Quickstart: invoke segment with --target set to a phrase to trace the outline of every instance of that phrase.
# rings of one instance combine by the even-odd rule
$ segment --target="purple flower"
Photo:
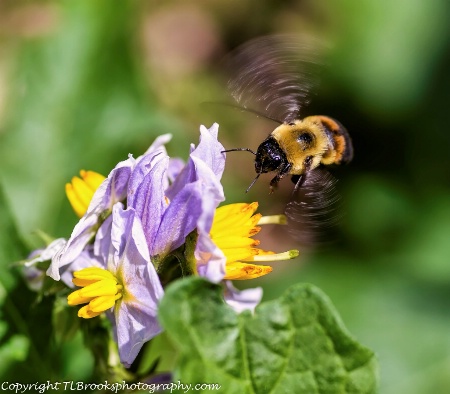
[[[111,310],[108,316],[112,321],[119,350],[119,355],[122,363],[128,368],[134,360],[143,344],[159,333],[161,329],[157,320],[157,306],[164,293],[154,266],[151,262],[142,225],[133,208],[123,209],[122,203],[116,203],[113,208],[112,214],[111,237],[110,248],[107,261],[102,261],[102,267],[90,267],[74,272],[74,284],[82,288],[70,294],[68,298],[69,305],[88,304],[79,309],[78,316],[85,318],[95,317],[103,312]]]
[[[87,211],[74,228],[71,236],[63,248],[56,253],[48,270],[47,274],[55,280],[60,280],[60,269],[65,266],[73,262],[80,254],[88,243],[94,238],[104,216],[109,215],[113,206],[116,202],[124,200],[126,196],[128,182],[135,160],[131,157],[127,160],[119,163],[112,171],[95,192]]]
[[[78,316],[90,318],[105,312],[112,321],[122,363],[129,367],[144,343],[160,332],[157,316],[157,305],[163,294],[163,289],[157,273],[161,267],[159,263],[171,264],[174,260],[168,255],[186,243],[190,234],[196,234],[197,241],[194,254],[196,265],[194,271],[215,283],[228,279],[232,270],[242,279],[248,279],[258,274],[261,266],[240,262],[239,245],[227,250],[229,225],[218,226],[226,238],[214,237],[214,221],[218,206],[224,199],[224,192],[220,181],[225,165],[224,147],[217,141],[218,125],[214,124],[209,130],[202,125],[200,141],[197,147],[191,146],[189,157],[185,165],[178,159],[170,159],[163,145],[169,140],[168,134],[157,138],[145,154],[135,159],[131,158],[118,164],[96,191],[86,213],[75,227],[69,240],[53,258],[48,274],[57,280],[61,279],[70,286],[70,275],[74,277],[73,284],[81,288],[70,294],[68,300],[70,305],[86,304],[79,310]],[[224,299],[237,311],[254,308],[261,298],[261,289],[238,291],[229,282],[225,282]],[[245,258],[252,256],[253,250],[248,245],[248,234],[240,231],[236,233],[245,244]],[[239,213],[239,218],[251,217],[252,213]],[[228,262],[235,257],[231,271]],[[257,223],[253,217],[250,224],[254,227]],[[264,269],[264,273],[271,272],[269,267]]]
[[[45,276],[45,272],[41,269],[35,266],[39,263],[50,261],[57,252],[65,245],[67,241],[63,238],[55,239],[51,242],[44,248],[37,249],[31,252],[27,259],[23,261],[23,275],[25,279],[27,284],[31,290],[36,291],[40,291],[44,282]]]
[[[107,219],[115,203],[123,201],[127,198],[133,202],[134,194],[138,192],[137,187],[157,163],[167,161],[168,157],[163,144],[169,141],[171,137],[168,133],[157,138],[144,155],[134,159],[130,156],[127,160],[120,162],[111,172],[95,192],[90,203],[86,213],[80,220],[74,229],[71,236],[67,242],[53,257],[51,264],[46,274],[56,280],[60,280],[60,269],[74,261],[80,254],[89,242],[93,240],[98,232],[104,235],[108,230],[110,223]],[[168,178],[164,176],[161,180],[162,190],[168,187]],[[96,239],[95,252],[99,252],[102,247]]]
[[[198,222],[205,214],[205,208],[208,212],[207,215],[214,214],[214,210],[220,202],[224,200],[223,190],[220,180],[225,164],[225,155],[221,153],[224,148],[217,140],[218,125],[214,124],[208,131],[205,126],[200,127],[201,138],[197,148],[192,146],[188,162],[179,172],[171,186],[164,191],[162,180],[167,177],[168,163],[164,162],[154,168],[153,173],[148,173],[146,178],[140,179],[135,196],[129,205],[135,208],[142,221],[151,256],[163,257],[183,244],[189,234],[197,228]]]

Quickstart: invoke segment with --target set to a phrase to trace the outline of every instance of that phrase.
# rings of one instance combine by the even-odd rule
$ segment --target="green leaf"
[[[167,332],[163,332],[145,344],[138,357],[142,357],[139,363],[137,373],[142,378],[139,380],[143,380],[142,377],[146,377],[150,374],[150,378],[154,375],[166,372],[173,370],[177,354],[171,342],[167,337]]]
[[[16,227],[15,220],[9,208],[9,203],[4,194],[2,185],[0,185],[0,267],[2,274],[0,280],[0,301],[3,297],[5,292],[9,290],[15,286],[18,277],[12,269],[12,263],[23,259],[29,253]]]
[[[53,306],[52,317],[52,323],[54,332],[55,340],[59,343],[71,340],[75,336],[78,331],[80,324],[80,319],[77,315],[78,309],[70,306],[67,304],[67,300],[64,298],[56,298]]]
[[[221,287],[205,281],[196,276],[175,282],[169,287],[160,305],[159,316],[161,323],[180,352],[180,357],[175,377],[184,383],[217,383],[221,385],[221,392],[232,393],[309,393],[375,393],[377,384],[377,364],[373,352],[359,344],[346,330],[330,301],[320,290],[310,284],[300,284],[292,287],[279,299],[261,304],[253,315],[247,312],[238,315],[223,302]]]

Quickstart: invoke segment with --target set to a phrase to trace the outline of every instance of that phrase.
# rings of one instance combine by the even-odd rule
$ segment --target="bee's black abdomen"
[[[335,152],[333,164],[347,164],[352,160],[353,156],[353,146],[352,141],[348,132],[344,126],[338,121],[334,119],[327,116],[318,115],[317,117],[320,121],[324,130],[334,142],[334,148]]]
[[[353,158],[353,153],[354,153],[352,140],[346,128],[338,121],[333,119],[335,123],[339,126],[339,129],[338,134],[343,136],[345,143],[345,147],[342,152],[341,162],[342,164],[346,164],[350,162]]]

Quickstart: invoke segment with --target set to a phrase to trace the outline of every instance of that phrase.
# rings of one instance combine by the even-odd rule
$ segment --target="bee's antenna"
[[[235,149],[224,150],[220,152],[223,153],[235,151],[246,151],[251,153],[255,155],[256,157],[256,153],[252,150],[248,148],[233,148]]]
[[[249,187],[247,188],[246,192],[247,194],[250,189],[254,184],[260,176],[261,174],[261,173],[260,171],[251,183]]]

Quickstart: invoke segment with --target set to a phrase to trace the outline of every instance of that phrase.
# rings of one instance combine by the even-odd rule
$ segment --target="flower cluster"
[[[80,305],[78,317],[91,318],[104,313],[110,318],[118,345],[121,362],[128,367],[135,359],[143,344],[161,331],[157,318],[157,308],[167,284],[177,278],[189,275],[200,275],[215,283],[224,283],[224,300],[238,311],[254,308],[262,296],[261,288],[237,291],[228,280],[251,279],[267,274],[273,269],[269,266],[261,266],[259,262],[292,258],[298,255],[297,250],[278,254],[258,248],[258,241],[252,238],[260,229],[259,225],[267,223],[283,223],[283,216],[262,217],[255,213],[258,203],[217,206],[225,199],[220,181],[225,165],[224,147],[217,141],[218,125],[214,124],[209,130],[202,126],[200,141],[197,147],[191,146],[189,158],[186,163],[168,156],[164,145],[171,139],[170,135],[159,136],[143,155],[135,159],[131,156],[116,166],[106,178],[91,171],[83,171],[66,186],[67,196],[80,219],[67,242],[58,240],[59,250],[55,253],[52,245],[52,262],[46,273],[55,280],[61,280],[71,288],[78,287],[68,297],[68,305]]]

